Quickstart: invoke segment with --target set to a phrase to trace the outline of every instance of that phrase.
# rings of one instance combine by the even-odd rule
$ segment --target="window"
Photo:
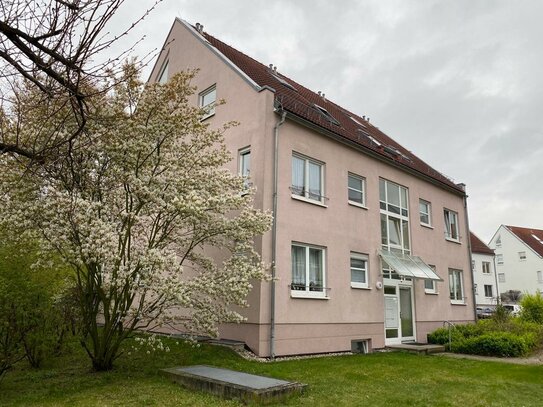
[[[446,239],[456,241],[460,240],[458,224],[458,215],[456,212],[446,209],[444,210],[445,230],[445,235]]]
[[[500,248],[501,246],[501,236],[498,236],[495,243],[496,244],[496,248]]]
[[[424,285],[425,293],[428,294],[437,294],[437,285],[435,280],[427,279],[424,280]],[[436,267],[433,265],[429,265],[430,268],[435,272],[436,272]]]
[[[475,260],[472,260],[472,271],[474,271],[475,273],[476,269],[476,264]]]
[[[537,271],[537,279],[538,283],[543,283],[543,272],[541,271]]]
[[[365,178],[349,173],[348,178],[348,199],[350,203],[355,203],[362,206],[365,206]]]
[[[239,174],[245,178],[244,185],[245,189],[247,189],[253,184],[249,181],[251,165],[251,157],[249,147],[239,151]]]
[[[536,235],[532,233],[531,236],[535,239],[541,244],[543,244],[543,240],[539,237]]]
[[[204,110],[204,114],[202,120],[214,115],[215,114],[216,92],[216,85],[214,85],[199,94],[199,106]]]
[[[518,252],[520,262],[521,261],[525,261],[526,259],[526,252],[524,251],[520,251],[522,252]]]
[[[380,179],[380,196],[382,247],[387,250],[393,249],[397,249],[408,254],[410,250],[409,231],[408,194],[407,188],[401,186],[390,181]]]
[[[322,203],[324,201],[323,190],[323,164],[311,159],[296,155],[292,155],[292,185],[291,190],[293,196],[299,196],[310,200],[317,201]]]
[[[170,61],[166,60],[158,76],[158,83],[163,84],[164,84],[167,82],[168,78],[168,70],[169,62]]]
[[[449,269],[449,285],[450,297],[451,303],[464,304],[463,284],[462,279],[462,270]]]
[[[351,287],[356,288],[368,288],[368,257],[367,255],[351,252],[350,259],[351,285]]]
[[[485,274],[490,274],[490,262],[484,262],[483,260],[482,265],[482,273]]]
[[[498,265],[502,265],[504,264],[503,255],[504,254],[496,254],[496,258],[497,262]]]
[[[500,283],[505,283],[506,281],[505,277],[505,273],[498,273],[498,279]]]
[[[291,295],[301,297],[325,297],[324,284],[325,271],[324,268],[325,252],[323,248],[298,244],[291,244],[292,276]]]
[[[389,250],[407,254],[410,254],[409,221],[408,198],[408,189],[390,181],[379,179],[380,191],[380,211],[381,225],[382,247],[385,250]],[[390,269],[386,262],[382,262],[382,271],[384,278],[400,279],[399,275]]]
[[[324,108],[316,104],[314,104],[314,106],[321,115],[329,122],[337,126],[340,126],[340,123]]]
[[[493,286],[491,285],[484,285],[484,289],[485,297],[490,298],[494,297],[493,296]]]
[[[430,202],[420,199],[419,202],[419,209],[420,223],[423,225],[427,226],[431,226],[431,206]]]

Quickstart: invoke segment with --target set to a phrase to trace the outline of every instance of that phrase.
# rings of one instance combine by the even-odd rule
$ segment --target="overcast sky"
[[[501,223],[543,229],[543,23],[543,1],[467,0],[432,1],[378,0],[373,1],[273,0],[165,0],[133,34],[135,38],[145,34],[146,40],[136,49],[139,55],[161,47],[175,17],[204,25],[204,30],[265,64],[273,63],[281,73],[314,90],[322,90],[329,99],[360,115],[370,116],[372,123],[431,165],[457,182],[464,182],[467,186],[471,229],[487,243]],[[150,1],[128,2],[119,13],[117,23],[125,23],[139,14]]]

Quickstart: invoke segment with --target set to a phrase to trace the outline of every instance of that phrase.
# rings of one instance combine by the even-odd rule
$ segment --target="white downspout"
[[[276,279],[276,266],[277,236],[277,218],[278,168],[278,152],[279,132],[279,128],[285,121],[287,112],[283,110],[281,113],[281,118],[274,127],[274,162],[273,197],[273,202],[272,213],[273,217],[272,230],[272,267],[271,278],[270,329],[270,355],[271,359],[275,359],[275,301]]]

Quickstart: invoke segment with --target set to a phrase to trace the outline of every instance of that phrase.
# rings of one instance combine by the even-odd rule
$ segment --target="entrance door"
[[[410,280],[407,282],[395,280],[386,280],[384,288],[385,310],[385,345],[399,344],[403,342],[415,340],[415,332],[412,288]]]

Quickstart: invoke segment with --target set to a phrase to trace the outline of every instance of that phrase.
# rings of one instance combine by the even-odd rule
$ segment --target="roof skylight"
[[[324,116],[326,120],[335,125],[340,126],[339,120],[338,122],[326,109],[316,104],[314,104],[314,107]]]
[[[349,116],[351,120],[360,126],[364,128],[366,128],[366,125],[361,122],[354,117],[353,116]]]
[[[366,136],[376,145],[379,147],[382,146],[382,143],[381,143],[372,136],[370,135]]]
[[[273,77],[278,80],[281,84],[287,87],[292,90],[297,92],[297,89],[278,74],[274,72],[272,72]]]
[[[543,245],[543,240],[539,238],[539,237],[532,233],[532,235],[531,233],[532,237],[536,239],[539,243]]]

